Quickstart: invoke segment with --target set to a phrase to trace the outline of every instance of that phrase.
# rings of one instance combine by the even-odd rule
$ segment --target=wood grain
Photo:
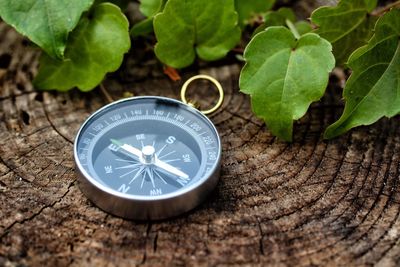
[[[184,80],[198,73],[206,73],[214,76],[222,83],[226,93],[226,100],[221,110],[211,117],[220,132],[223,144],[222,176],[217,188],[206,202],[191,212],[171,220],[143,223],[128,221],[108,215],[91,204],[77,188],[72,151],[72,146],[76,131],[88,115],[108,102],[98,89],[86,94],[75,91],[66,94],[35,91],[30,82],[37,71],[39,51],[6,25],[0,24],[0,257],[0,266],[165,266],[196,265],[225,266],[229,265],[282,266],[400,266],[400,194],[399,181],[400,159],[400,127],[398,118],[381,121],[370,127],[362,127],[332,141],[323,141],[322,136],[324,129],[340,115],[343,107],[340,98],[340,81],[333,75],[327,93],[321,102],[314,104],[307,115],[295,125],[295,135],[293,144],[281,142],[272,136],[263,122],[252,115],[249,99],[238,92],[238,78],[241,65],[232,59],[211,64],[201,63],[180,73]],[[126,59],[120,72],[108,77],[104,84],[115,100],[127,92],[137,95],[160,95],[178,99],[181,82],[172,82],[163,73],[162,67],[144,45],[139,45]],[[198,83],[196,88],[203,105],[210,105],[214,99],[206,84]]]

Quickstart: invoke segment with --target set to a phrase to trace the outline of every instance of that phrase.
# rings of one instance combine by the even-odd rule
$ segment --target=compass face
[[[180,102],[171,99],[158,97],[141,97],[128,99],[113,103],[100,110],[90,117],[82,127],[76,139],[75,146],[75,155],[78,169],[84,178],[91,184],[103,191],[113,195],[147,200],[165,198],[189,191],[208,179],[219,166],[221,150],[219,137],[215,128],[209,120],[199,112]]]

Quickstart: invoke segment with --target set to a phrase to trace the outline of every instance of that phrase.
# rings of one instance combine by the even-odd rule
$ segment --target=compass
[[[205,199],[217,184],[219,175],[221,156],[221,143],[217,130],[210,120],[201,112],[190,105],[170,98],[151,96],[129,98],[114,102],[98,110],[85,121],[78,132],[74,146],[74,154],[80,189],[92,202],[105,211],[123,218],[145,220],[163,219],[183,213],[195,207]]]

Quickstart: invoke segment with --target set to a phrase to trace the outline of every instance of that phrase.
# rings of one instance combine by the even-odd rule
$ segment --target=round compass
[[[193,208],[204,200],[217,183],[219,176],[221,153],[221,145],[219,136],[214,126],[208,118],[199,111],[186,104],[172,99],[153,96],[149,97],[136,97],[121,100],[108,105],[97,111],[84,122],[77,135],[74,146],[74,155],[79,177],[79,185],[84,194],[94,203],[102,209],[118,216],[133,219],[161,219],[180,214]]]

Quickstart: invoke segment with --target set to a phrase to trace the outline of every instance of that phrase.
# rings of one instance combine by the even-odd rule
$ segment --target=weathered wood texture
[[[333,76],[327,94],[321,102],[313,105],[306,117],[296,124],[294,144],[283,143],[272,136],[264,124],[252,115],[248,98],[238,92],[238,77],[240,66],[235,60],[209,65],[201,64],[183,72],[183,80],[199,72],[216,76],[224,86],[227,96],[222,110],[211,117],[219,130],[223,143],[222,175],[218,187],[208,200],[198,208],[177,218],[160,222],[140,223],[125,220],[108,215],[92,205],[77,188],[72,152],[73,139],[78,128],[88,115],[107,102],[99,90],[86,94],[75,91],[66,94],[35,91],[30,82],[36,71],[39,53],[10,28],[0,23],[0,241],[0,266],[134,266],[211,265],[334,266],[365,266],[375,264],[382,266],[400,266],[400,190],[399,185],[400,127],[398,118],[381,121],[370,127],[359,128],[333,141],[323,141],[321,135],[326,126],[337,118],[341,111],[339,81]],[[145,47],[140,47],[127,60],[121,71],[107,79],[105,85],[116,99],[128,90],[136,95],[161,95],[178,99],[181,82],[171,82],[162,72],[162,68],[151,53],[145,53]],[[211,103],[213,97],[205,95],[202,99],[206,103]],[[199,90],[206,88],[199,83]]]

